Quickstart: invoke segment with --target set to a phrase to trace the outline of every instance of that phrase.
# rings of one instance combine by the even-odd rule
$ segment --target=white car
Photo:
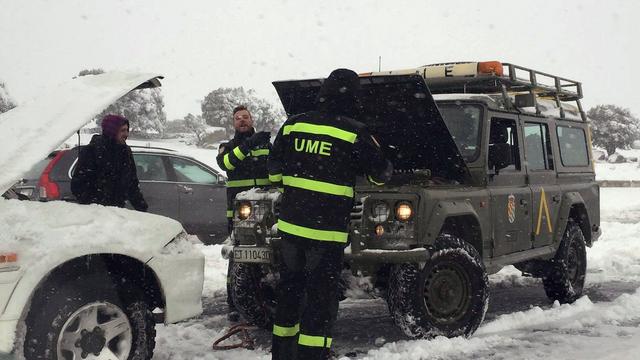
[[[0,199],[0,353],[11,353],[27,359],[55,359],[76,360],[88,358],[111,360],[151,359],[155,343],[155,326],[156,322],[173,323],[198,315],[202,312],[201,300],[204,277],[204,255],[192,245],[179,222],[162,216],[97,205],[83,205],[61,202],[37,202]],[[80,77],[56,89],[38,101],[22,105],[0,116],[0,194],[5,192],[21,175],[102,110],[133,89],[160,86],[160,76],[144,74],[107,73],[99,75]]]

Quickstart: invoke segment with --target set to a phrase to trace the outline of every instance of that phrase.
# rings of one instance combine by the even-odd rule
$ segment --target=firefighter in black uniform
[[[261,187],[270,185],[268,177],[267,160],[271,148],[269,132],[256,132],[253,126],[253,119],[247,108],[241,105],[236,107],[233,112],[233,122],[236,136],[230,141],[220,145],[217,160],[220,167],[227,172],[227,209],[226,214],[228,221],[228,232],[232,233],[233,221],[233,201],[237,194],[255,187]],[[230,319],[236,321],[238,317],[231,297],[229,280],[230,278],[231,260],[228,267],[227,284],[227,300],[230,310]]]
[[[324,81],[317,98],[317,110],[290,117],[280,129],[269,157],[269,176],[272,183],[281,182],[284,188],[278,223],[279,232],[282,237],[281,248],[280,281],[277,288],[277,305],[273,336],[272,355],[274,359],[324,359],[330,356],[332,326],[337,314],[339,297],[338,290],[339,279],[342,268],[343,252],[348,239],[348,226],[354,198],[354,186],[357,175],[367,175],[370,182],[381,185],[391,177],[392,165],[385,159],[378,143],[369,133],[365,125],[354,120],[358,115],[357,92],[359,88],[359,78],[352,70],[337,69]]]

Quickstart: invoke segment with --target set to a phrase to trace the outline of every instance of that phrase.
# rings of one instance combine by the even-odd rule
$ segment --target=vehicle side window
[[[218,181],[218,176],[208,171],[196,163],[183,159],[171,157],[171,162],[172,166],[175,171],[177,180],[179,182],[185,182],[207,184],[216,184]]]
[[[494,118],[491,121],[489,141],[489,148],[491,153],[491,147],[500,144],[509,144],[511,151],[511,163],[506,167],[499,171],[520,171],[521,167],[518,141],[517,128],[515,120]],[[493,169],[494,164],[491,163],[491,159],[489,159],[489,169]]]
[[[547,124],[537,123],[526,123],[524,128],[526,161],[528,170],[553,170],[554,168],[552,151],[550,141],[550,136]]]
[[[134,160],[136,165],[136,169],[137,175],[139,180],[144,181],[169,181],[161,156],[154,155],[138,154],[134,154]]]
[[[574,128],[566,126],[557,126],[557,133],[559,144],[562,164],[567,167],[589,166],[589,162],[586,137],[584,130],[580,128]]]

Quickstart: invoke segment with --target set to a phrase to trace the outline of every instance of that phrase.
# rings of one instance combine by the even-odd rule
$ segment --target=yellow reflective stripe
[[[298,340],[298,344],[311,347],[322,347],[331,348],[332,338],[328,337],[307,335],[300,333]]]
[[[271,183],[269,179],[267,178],[261,178],[259,179],[255,179],[255,181],[256,185],[260,186],[261,185],[270,185]]]
[[[228,218],[232,218],[234,214],[233,210],[227,210],[226,213],[226,217]]]
[[[357,137],[357,133],[350,132],[336,127],[324,125],[318,125],[307,123],[295,123],[297,124],[284,126],[283,135],[287,135],[292,132],[298,132],[321,135],[325,135],[346,141],[350,143],[354,143]]]
[[[375,181],[369,174],[367,177],[368,181],[375,185],[380,186],[384,185],[384,183],[380,183]]]
[[[277,182],[281,182],[282,180],[282,174],[280,173],[278,174],[270,174],[269,176],[269,180],[273,183]]]
[[[224,163],[228,170],[234,170],[235,168],[236,167],[232,165],[229,159],[229,153],[225,154],[223,159],[224,161]]]
[[[340,196],[345,196],[351,198],[355,195],[352,187],[348,186],[340,185],[314,180],[296,177],[288,176],[283,176],[283,184],[285,185],[299,188],[312,191],[325,193]]]
[[[314,240],[324,241],[328,241],[346,243],[348,238],[348,233],[344,232],[321,230],[309,228],[289,223],[279,218],[278,223],[278,230],[294,235]]]
[[[260,178],[258,179],[249,179],[235,180],[231,180],[226,183],[228,187],[246,187],[258,185],[258,186],[265,185],[270,185],[271,183],[268,178]]]
[[[244,180],[235,180],[227,181],[227,187],[245,187],[254,186],[255,184],[255,180],[253,179],[246,179]]]
[[[246,156],[246,155],[242,153],[239,146],[233,149],[233,152],[239,160],[244,160]]]
[[[279,325],[274,324],[273,327],[273,334],[280,337],[292,337],[298,334],[299,330],[299,324],[297,324],[291,327],[277,326]]]
[[[259,149],[257,150],[251,150],[251,156],[257,157],[258,156],[262,156],[269,155],[270,151],[269,149]]]

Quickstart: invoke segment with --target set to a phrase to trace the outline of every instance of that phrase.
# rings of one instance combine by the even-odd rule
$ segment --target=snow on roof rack
[[[560,111],[560,117],[565,118],[562,102],[576,101],[582,120],[586,122],[586,115],[583,110],[580,101],[583,97],[582,84],[576,81],[513,64],[494,61],[484,62],[459,62],[432,64],[410,69],[367,73],[359,74],[363,76],[398,75],[416,73],[424,78],[432,94],[464,93],[479,94],[502,94],[505,104],[510,108],[518,110],[523,107],[535,107],[537,115],[542,113],[538,103],[539,99],[554,99]],[[515,105],[508,95],[515,95]]]

